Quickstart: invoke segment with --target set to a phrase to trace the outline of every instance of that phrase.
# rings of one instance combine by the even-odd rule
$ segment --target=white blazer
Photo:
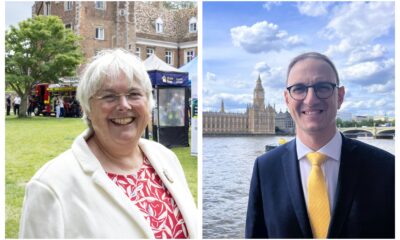
[[[106,174],[99,162],[88,146],[85,139],[90,136],[91,132],[87,130],[76,138],[71,148],[46,164],[36,173],[27,185],[25,195],[19,234],[19,238],[155,238],[151,228],[140,211]],[[179,161],[174,153],[160,144],[140,138],[139,145],[149,160],[164,184],[173,197],[179,208],[187,227],[189,238],[197,238],[197,210],[191,193],[188,187],[184,173]]]

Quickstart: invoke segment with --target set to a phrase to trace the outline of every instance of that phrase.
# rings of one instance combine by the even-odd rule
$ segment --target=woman
[[[20,237],[25,238],[196,238],[196,208],[179,161],[171,151],[159,144],[140,138],[146,126],[149,122],[153,103],[151,82],[143,65],[135,56],[123,50],[102,50],[86,68],[78,86],[77,97],[81,104],[88,129],[76,138],[71,148],[41,168],[27,185],[20,229]]]

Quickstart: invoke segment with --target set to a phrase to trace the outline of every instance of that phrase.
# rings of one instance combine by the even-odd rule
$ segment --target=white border
[[[0,184],[0,201],[2,209],[0,219],[0,239],[5,239],[5,194],[5,107],[4,109],[5,103],[5,25],[5,1],[0,1],[1,16],[0,17],[0,44],[1,48],[0,50],[1,54],[0,59],[0,66],[1,70],[0,75],[0,96],[1,94],[0,101],[1,110],[0,113],[0,160],[1,164],[0,179],[1,177]]]
[[[197,81],[198,87],[197,86],[198,104],[198,132],[197,136],[198,162],[198,189],[197,193],[198,199],[198,207],[199,211],[198,218],[198,239],[203,239],[203,197],[202,199],[203,193],[203,151],[202,118],[202,114],[203,110],[202,106],[203,98],[202,100],[203,78],[203,23],[203,1],[197,1],[197,24],[198,36],[197,34],[198,42],[197,48],[198,68],[198,77]]]
[[[396,157],[400,152],[399,148],[400,148],[399,138],[398,134],[400,130],[399,121],[395,121],[396,126],[395,125],[395,130],[397,133],[395,137],[395,204],[395,220],[395,237],[399,238],[400,231],[399,229],[400,225],[399,218],[399,203],[398,199],[399,193],[398,195],[399,187],[399,180],[400,178],[396,175],[400,173],[399,172],[400,163],[396,163]],[[395,66],[399,63],[399,49],[396,49],[396,45],[398,47],[400,46],[399,37],[400,37],[399,33],[400,15],[399,17],[400,11],[400,5],[398,1],[394,1],[395,7],[395,27],[394,25],[395,31]],[[400,102],[399,92],[400,94],[399,76],[400,72],[399,67],[395,67],[395,116],[395,120],[399,119],[400,107],[399,100]]]

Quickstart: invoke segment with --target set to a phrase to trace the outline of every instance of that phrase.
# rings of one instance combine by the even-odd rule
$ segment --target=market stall
[[[189,120],[189,111],[190,83],[188,77],[188,73],[175,68],[167,64],[153,54],[153,55],[146,59],[144,62],[153,86],[156,105],[153,114],[153,139],[168,147],[185,146],[189,146],[188,140]]]

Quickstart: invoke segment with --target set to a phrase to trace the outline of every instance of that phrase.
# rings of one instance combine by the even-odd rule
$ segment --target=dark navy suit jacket
[[[328,233],[328,238],[394,238],[395,227],[394,223],[395,213],[395,177],[394,156],[390,153],[358,141],[343,137],[338,182],[333,211],[331,215],[331,221]],[[249,195],[245,234],[245,238],[312,238],[312,232],[308,217],[300,176],[299,163],[297,156],[295,139],[294,140],[269,152],[257,158],[254,166]]]

